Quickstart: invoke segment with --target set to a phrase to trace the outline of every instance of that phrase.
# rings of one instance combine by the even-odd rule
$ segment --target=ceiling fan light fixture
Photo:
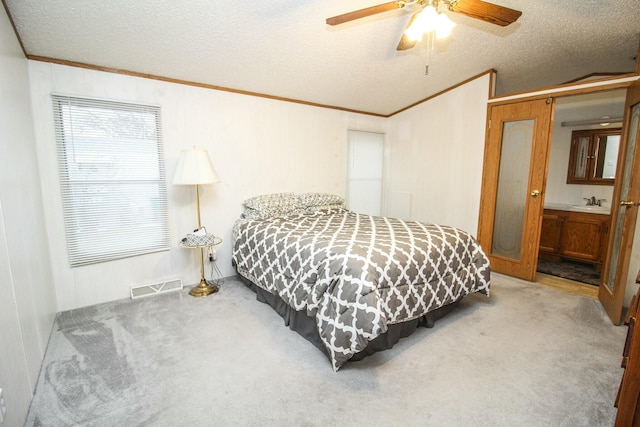
[[[423,10],[416,13],[411,23],[404,33],[409,39],[413,41],[417,41],[421,40],[425,31],[426,27],[430,22],[430,18],[429,13],[436,10],[431,6],[426,6]]]
[[[437,15],[436,31],[436,39],[442,39],[448,37],[451,33],[452,29],[457,25],[446,16],[448,15],[441,13]]]
[[[422,11],[416,13],[411,24],[406,30],[404,34],[412,41],[418,41],[422,39],[424,35],[434,31],[437,39],[444,38],[448,36],[455,25],[445,14],[439,13],[433,5],[426,5]]]
[[[448,12],[461,14],[499,26],[507,26],[518,20],[523,12],[483,0],[395,0],[334,16],[326,19],[326,23],[333,26],[374,15],[415,5],[423,9],[413,14],[407,24],[407,28],[395,49],[401,51],[412,48],[427,35],[428,50],[434,49],[434,41],[448,36],[455,25],[446,15],[438,12],[439,5],[443,4],[447,7]]]

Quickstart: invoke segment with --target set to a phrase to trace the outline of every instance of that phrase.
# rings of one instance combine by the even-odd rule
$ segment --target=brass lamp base
[[[208,284],[204,279],[201,279],[200,283],[192,288],[189,292],[189,294],[195,297],[204,297],[214,293],[218,292],[219,288],[215,285]]]

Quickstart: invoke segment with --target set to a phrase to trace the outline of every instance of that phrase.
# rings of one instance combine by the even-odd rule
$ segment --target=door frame
[[[490,114],[491,107],[500,105],[548,98],[552,97],[556,98],[577,95],[607,91],[617,89],[626,89],[637,81],[640,81],[640,60],[636,72],[610,78],[597,79],[582,83],[567,84],[544,89],[537,91],[490,98],[487,104],[487,122],[485,140],[485,146],[489,138]],[[627,278],[624,277],[616,291],[622,295],[620,298],[624,299]],[[631,235],[626,235],[625,240],[632,243],[635,230],[626,229],[625,233],[631,232]],[[479,217],[478,236],[487,231],[480,229],[483,225]],[[546,176],[542,191],[543,196],[546,192]],[[616,315],[611,317],[612,323],[616,323]],[[539,247],[539,241],[535,241],[535,246]],[[547,154],[547,163],[550,153],[550,149]],[[608,263],[608,256],[605,262],[605,267]],[[530,219],[529,220],[541,221],[541,219]],[[625,122],[625,128],[623,132],[626,130],[627,125]],[[633,167],[639,167],[637,164]]]
[[[614,324],[620,324],[622,319],[622,312],[629,270],[630,258],[636,227],[638,212],[638,206],[623,207],[619,206],[621,188],[618,184],[621,180],[624,172],[622,167],[618,166],[616,173],[616,182],[612,199],[612,209],[611,216],[613,221],[617,221],[619,209],[625,209],[623,224],[622,238],[620,244],[620,249],[617,266],[612,265],[609,261],[613,250],[616,224],[612,224],[607,250],[607,254],[603,268],[601,284],[598,291],[598,298]],[[620,143],[620,152],[617,165],[623,165],[620,161],[624,153],[626,153],[630,130],[631,108],[640,103],[640,79],[627,88],[624,115],[624,121]],[[640,136],[636,134],[636,143],[633,155],[630,178],[628,199],[636,201],[640,200],[640,146],[637,142]],[[605,284],[612,268],[617,268],[613,291]]]

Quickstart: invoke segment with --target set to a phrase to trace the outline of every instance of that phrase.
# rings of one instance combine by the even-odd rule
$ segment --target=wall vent
[[[131,299],[136,299],[170,292],[179,291],[183,289],[182,279],[178,278],[179,279],[173,279],[162,282],[151,284],[136,286],[130,288],[131,295]]]

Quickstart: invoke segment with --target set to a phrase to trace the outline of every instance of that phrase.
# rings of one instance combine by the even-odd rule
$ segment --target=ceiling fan
[[[523,12],[480,0],[397,0],[335,16],[325,19],[328,25],[336,25],[396,9],[404,8],[406,6],[418,5],[422,7],[422,10],[414,14],[407,25],[407,30],[411,29],[412,24],[416,21],[423,11],[430,9],[431,14],[437,11],[438,6],[440,2],[447,5],[449,11],[459,13],[497,25],[502,26],[506,26],[514,22],[521,16]],[[397,50],[405,50],[414,46],[417,40],[405,32],[402,37],[397,47]],[[449,31],[454,24],[450,23]]]

